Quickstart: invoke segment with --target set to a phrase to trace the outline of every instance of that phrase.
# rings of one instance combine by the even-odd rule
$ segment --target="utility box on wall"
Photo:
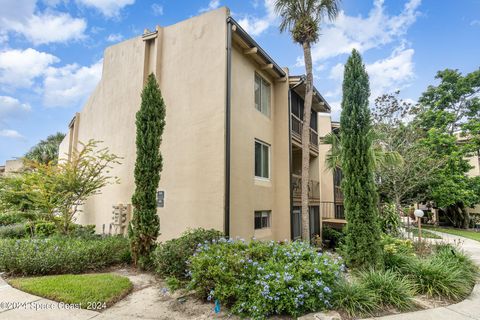
[[[128,225],[131,219],[131,208],[132,208],[131,204],[123,205],[124,204],[113,205],[112,218],[112,224],[113,230],[112,230],[114,234],[126,234],[128,229]]]

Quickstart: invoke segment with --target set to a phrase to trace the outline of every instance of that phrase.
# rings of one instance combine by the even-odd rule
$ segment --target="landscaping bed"
[[[112,305],[127,295],[132,290],[133,286],[128,278],[116,274],[108,273],[100,273],[98,274],[89,274],[73,275],[69,274],[49,276],[20,278],[14,278],[8,279],[8,283],[13,287],[26,292],[56,301],[74,305],[84,309],[95,310],[102,310]]]
[[[415,243],[385,235],[382,237],[383,267],[368,270],[346,269],[340,256],[334,253],[318,252],[313,247],[301,242],[287,243],[233,240],[229,239],[206,239],[198,243],[194,254],[190,257],[169,256],[173,259],[186,259],[186,269],[178,278],[176,273],[163,269],[162,264],[157,264],[157,269],[172,291],[180,289],[183,295],[192,295],[210,303],[215,302],[238,316],[259,319],[280,315],[299,316],[306,313],[324,310],[337,310],[346,318],[365,317],[398,313],[449,304],[465,299],[470,293],[478,278],[478,269],[468,257],[454,246],[442,244]],[[168,242],[168,251],[175,252],[175,243],[184,243],[185,239],[179,238]],[[168,257],[162,244],[157,247],[156,256]]]

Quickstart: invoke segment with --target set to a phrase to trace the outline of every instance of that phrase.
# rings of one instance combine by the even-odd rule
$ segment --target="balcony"
[[[291,116],[291,123],[292,139],[294,140],[301,145],[302,143],[302,135],[303,121],[293,114]],[[317,132],[311,128],[310,129],[310,149],[315,152],[318,153],[318,147],[319,141]]]
[[[342,203],[334,202],[320,202],[320,212],[323,220],[326,222],[343,223],[338,220],[345,220],[344,207]]]
[[[310,200],[317,200],[317,202],[320,198],[320,186],[319,181],[311,180],[309,180],[308,187],[308,196]],[[300,199],[301,197],[301,184],[302,178],[298,175],[292,174],[293,193],[293,197],[296,198]]]

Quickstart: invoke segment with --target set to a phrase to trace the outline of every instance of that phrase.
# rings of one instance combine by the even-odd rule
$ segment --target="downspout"
[[[292,143],[291,120],[291,94],[292,90],[299,86],[305,81],[305,77],[301,77],[301,81],[291,88],[288,89],[288,117],[289,139],[289,172],[290,194],[290,224],[291,240],[294,240],[294,229],[293,224],[294,226],[293,205],[293,188],[292,177],[293,173],[292,152]]]
[[[225,128],[225,182],[224,225],[224,235],[228,238],[230,235],[230,148],[231,126],[230,120],[231,116],[231,72],[232,50],[232,23],[227,19],[227,38],[226,77],[226,83]]]
[[[290,204],[290,226],[291,240],[294,240],[294,230],[293,223],[294,225],[293,208],[293,185],[292,176],[293,172],[292,157],[292,144],[291,121],[291,90],[289,87],[288,92],[288,119],[289,151],[289,170]]]

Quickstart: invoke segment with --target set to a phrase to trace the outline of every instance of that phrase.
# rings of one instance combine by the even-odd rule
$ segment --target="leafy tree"
[[[372,111],[376,145],[380,145],[384,153],[397,155],[400,161],[383,161],[376,167],[377,187],[383,201],[394,203],[398,214],[403,213],[403,207],[425,199],[427,188],[436,174],[444,164],[443,159],[431,156],[431,150],[420,142],[424,134],[410,120],[413,105],[398,98],[399,91],[394,94],[386,94],[379,97],[375,100],[375,106]]]
[[[118,179],[110,174],[113,165],[120,164],[119,157],[109,152],[108,148],[99,148],[99,141],[90,140],[87,144],[80,143],[82,148],[73,150],[70,160],[61,161],[57,164],[32,161],[25,162],[29,169],[23,173],[25,180],[25,190],[37,208],[45,213],[52,220],[57,221],[60,232],[67,234],[77,214],[81,212],[81,208],[89,197],[99,194],[102,188],[113,183],[118,183]]]
[[[434,181],[429,186],[429,194],[431,198],[438,206],[446,209],[448,217],[455,226],[466,228],[469,224],[470,218],[466,208],[480,202],[480,194],[475,190],[478,190],[478,179],[468,177],[467,173],[471,168],[467,161],[468,157],[477,155],[480,148],[480,69],[463,76],[458,70],[447,69],[438,72],[436,78],[441,82],[436,86],[429,86],[419,100],[419,104],[415,111],[417,116],[413,122],[425,132],[425,136],[422,141],[431,151],[432,156],[444,159],[445,164],[435,177]]]
[[[31,160],[42,163],[46,164],[50,162],[57,162],[59,155],[59,145],[63,140],[66,134],[58,132],[58,133],[48,136],[45,140],[41,140],[38,144],[31,148],[29,152],[25,156],[25,158]]]
[[[136,138],[137,155],[134,174],[135,178],[135,191],[132,198],[132,203],[134,208],[132,221],[129,227],[129,234],[131,241],[132,256],[135,264],[144,267],[148,267],[150,253],[159,234],[159,219],[157,214],[156,193],[160,179],[160,173],[162,169],[162,157],[160,153],[160,146],[165,125],[165,105],[158,85],[154,75],[150,74],[141,96],[142,100],[140,109],[136,115],[136,125],[137,129]]]
[[[25,160],[26,169],[19,173],[0,179],[0,200],[4,206],[25,210],[36,210],[48,220],[56,222],[60,232],[67,234],[75,218],[88,198],[101,192],[102,188],[112,183],[118,183],[118,179],[109,174],[114,165],[120,163],[117,156],[109,152],[107,148],[99,148],[99,141],[90,140],[87,144],[80,143],[80,150],[73,150],[70,160],[46,163],[33,160]]]
[[[356,266],[377,266],[381,261],[380,236],[381,232],[379,224],[378,209],[378,199],[374,179],[374,161],[372,149],[372,126],[368,100],[370,93],[368,76],[360,54],[354,49],[345,66],[343,85],[342,111],[340,121],[341,160],[343,176],[342,189],[344,196],[344,204],[347,223],[346,250],[346,257],[349,264]]]
[[[276,12],[281,16],[280,32],[288,30],[291,34],[294,42],[300,44],[303,48],[306,73],[304,109],[302,133],[302,180],[301,187],[302,219],[302,240],[309,240],[310,236],[309,225],[309,201],[308,196],[310,161],[310,126],[311,110],[313,94],[313,73],[311,51],[311,45],[318,41],[320,34],[320,24],[326,16],[331,22],[338,16],[338,10],[339,0],[275,0],[275,6]]]

